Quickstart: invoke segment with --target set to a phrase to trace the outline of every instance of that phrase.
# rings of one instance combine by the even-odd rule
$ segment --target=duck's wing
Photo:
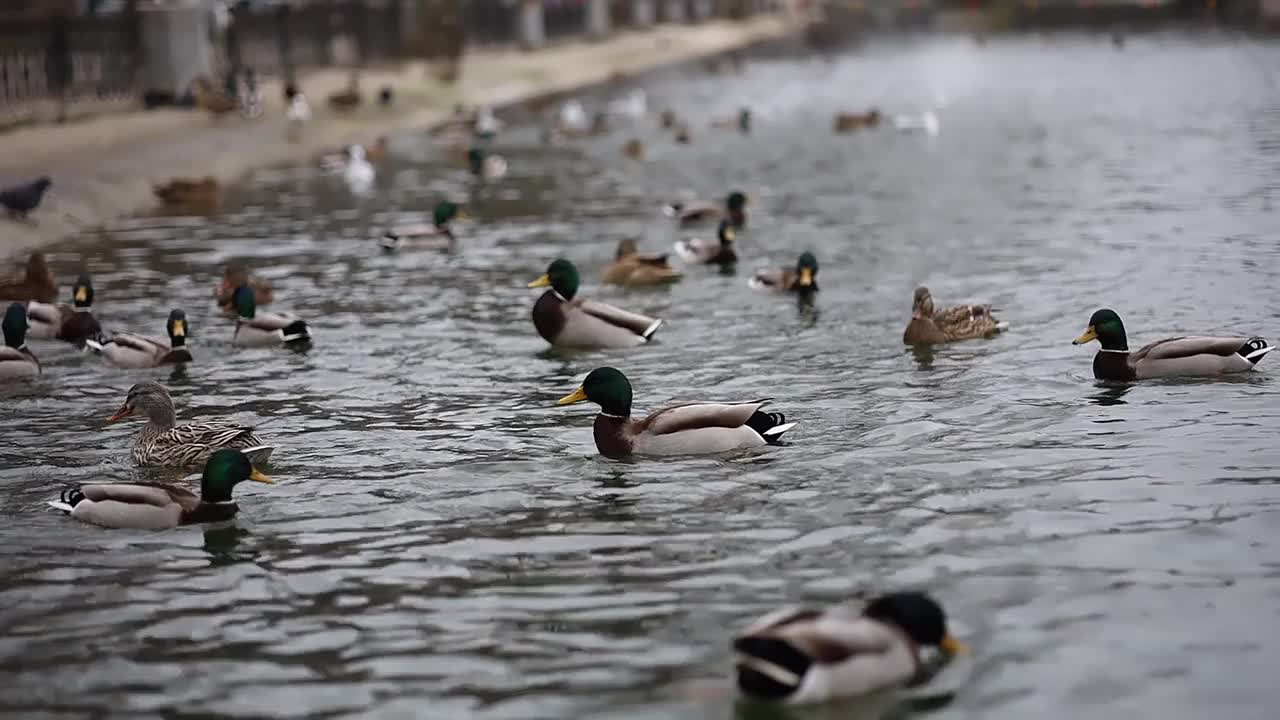
[[[946,309],[934,315],[933,320],[935,325],[948,339],[957,340],[986,337],[996,334],[1007,326],[994,318],[988,305],[971,305]]]
[[[170,348],[168,343],[144,336],[128,333],[117,333],[110,338],[109,342],[118,345],[123,348],[141,353],[152,354],[158,356],[168,352]]]
[[[1139,378],[1177,376],[1212,375],[1249,370],[1274,347],[1261,338],[1221,337],[1178,337],[1158,341],[1147,345],[1130,355],[1129,360]]]
[[[782,290],[789,289],[795,281],[794,272],[787,269],[760,270],[749,281],[749,286],[755,289],[765,289]]]
[[[746,425],[755,412],[765,405],[769,400],[762,400],[748,403],[690,403],[663,408],[650,414],[637,427],[638,431],[658,435],[663,435],[710,427],[737,428]]]
[[[615,326],[624,328],[638,335],[647,339],[656,331],[663,321],[658,319],[627,311],[607,304],[585,299],[573,302],[579,309],[588,314]]]
[[[1136,362],[1144,360],[1154,361],[1175,359],[1203,355],[1226,357],[1236,354],[1249,342],[1249,338],[1235,337],[1187,336],[1164,339],[1150,343],[1131,355],[1131,361]]]
[[[49,502],[52,507],[69,512],[77,520],[109,528],[162,529],[175,527],[181,523],[183,512],[199,504],[199,498],[182,488],[127,484],[92,484],[79,487],[82,498],[71,499],[64,493],[62,502]]]
[[[115,484],[104,483],[81,485],[80,491],[86,499],[94,502],[113,501],[138,505],[151,505],[157,507],[165,507],[174,503],[182,496],[194,496],[188,491],[177,486],[169,487],[153,485],[125,483]]]
[[[638,254],[630,256],[639,264],[665,268],[669,268],[668,258],[668,254],[653,254],[645,255]]]
[[[29,320],[36,323],[49,326],[56,329],[62,325],[64,308],[56,305],[32,301],[27,304],[27,312]]]
[[[211,422],[209,423],[194,423],[174,427],[154,437],[153,443],[158,446],[198,446],[202,448],[211,448],[232,447],[239,448],[256,446],[260,443],[252,427]]]
[[[241,321],[258,330],[269,331],[284,330],[298,321],[298,318],[289,315],[264,312],[257,312],[254,318]]]

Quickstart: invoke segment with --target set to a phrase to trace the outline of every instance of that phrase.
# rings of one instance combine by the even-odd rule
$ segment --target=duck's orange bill
[[[953,656],[970,654],[970,649],[964,644],[948,634],[945,636],[940,644],[941,649],[949,655]]]
[[[249,479],[256,482],[271,484],[275,482],[271,478],[261,473],[254,468],[251,472]]]
[[[115,422],[132,414],[132,409],[127,404],[121,406],[114,414],[107,419],[107,422]]]

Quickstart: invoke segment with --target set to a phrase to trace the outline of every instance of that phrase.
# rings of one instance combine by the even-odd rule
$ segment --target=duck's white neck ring
[[[626,419],[627,416],[612,414],[601,411],[599,415],[604,417],[616,419]]]
[[[568,303],[569,301],[557,291],[553,289],[551,292],[554,294],[557,299],[564,303]]]
[[[1130,350],[1126,349],[1114,349],[1100,348],[1099,352],[1115,353],[1124,354],[1128,354]]]

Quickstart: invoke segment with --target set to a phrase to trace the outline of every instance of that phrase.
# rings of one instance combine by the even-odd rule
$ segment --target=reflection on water
[[[512,170],[501,182],[477,184],[420,134],[398,136],[369,196],[358,198],[309,164],[261,171],[233,189],[215,217],[145,217],[52,251],[59,276],[72,278],[82,262],[95,276],[98,315],[108,327],[148,331],[176,306],[189,313],[197,362],[187,372],[107,370],[68,347],[38,345],[47,374],[33,386],[0,389],[6,422],[0,449],[0,696],[12,717],[105,716],[721,719],[738,713],[726,692],[694,697],[680,691],[690,681],[725,685],[732,631],[782,602],[831,602],[887,588],[924,586],[942,600],[974,655],[947,673],[955,699],[929,717],[1269,717],[1278,649],[1263,639],[1276,599],[1274,474],[1280,458],[1274,364],[1239,381],[1096,385],[1090,349],[1068,342],[1096,308],[1117,308],[1137,345],[1178,332],[1280,333],[1269,305],[1279,280],[1273,208],[1280,188],[1280,48],[1241,37],[1135,36],[1119,54],[1102,37],[894,40],[831,63],[794,55],[755,59],[741,76],[671,70],[644,81],[654,108],[673,107],[696,129],[692,145],[672,145],[651,121],[617,136],[545,148],[533,128],[515,129],[497,141]],[[167,378],[182,418],[252,423],[273,446],[273,486],[236,489],[242,512],[231,525],[161,533],[105,532],[70,522],[42,506],[67,483],[135,477],[127,452],[139,425],[104,423],[133,382]],[[786,446],[735,458],[616,463],[596,456],[589,411],[554,406],[594,366],[619,366],[634,381],[638,413],[675,400],[775,398],[774,407],[799,423]],[[690,267],[682,283],[650,293],[597,285],[621,237],[660,252],[682,236],[658,210],[672,196],[716,196],[733,187],[752,195],[751,226],[737,237],[742,273]],[[551,353],[532,329],[529,281],[561,254],[581,268],[585,295],[667,320],[654,343],[628,352]],[[231,348],[232,323],[216,315],[207,293],[227,259],[241,258],[276,286],[276,306],[309,320],[316,340],[309,353]],[[994,302],[1012,329],[995,339],[921,351],[901,345],[913,288],[923,283],[944,303]],[[394,223],[425,221],[437,198],[462,196],[475,218],[453,253],[380,251],[376,239]],[[822,262],[822,290],[810,305],[748,289],[746,279],[759,268],[789,266],[807,248]],[[943,129],[935,139],[884,129],[832,136],[831,116],[874,106],[899,114],[935,109]],[[705,130],[709,119],[752,106],[752,135]],[[618,151],[631,134],[645,141],[651,160],[637,164]]]

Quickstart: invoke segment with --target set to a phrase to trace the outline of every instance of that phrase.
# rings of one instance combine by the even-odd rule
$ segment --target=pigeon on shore
[[[25,218],[30,212],[38,207],[46,190],[53,184],[49,177],[42,177],[30,183],[0,190],[0,202],[11,217],[20,218]]]

